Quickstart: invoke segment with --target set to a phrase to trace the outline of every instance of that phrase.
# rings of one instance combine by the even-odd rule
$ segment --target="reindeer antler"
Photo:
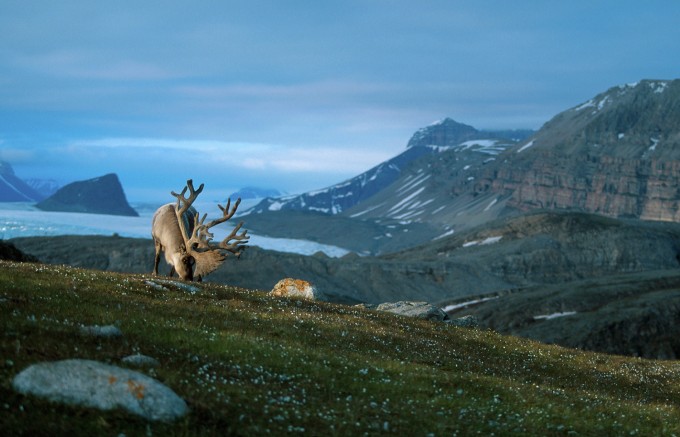
[[[177,198],[177,205],[176,207],[178,215],[180,215],[187,211],[191,206],[198,196],[202,191],[204,187],[204,184],[201,184],[197,190],[194,189],[192,179],[188,179],[186,185],[180,194],[178,194],[172,190],[171,192],[172,195]],[[184,196],[188,188],[190,191],[190,195],[188,198],[184,197]]]
[[[173,191],[170,194],[177,198],[177,201],[175,211],[179,226],[183,236],[187,250],[191,247],[192,241],[192,236],[195,231],[196,226],[194,226],[193,230],[187,229],[188,221],[185,217],[185,213],[189,210],[198,196],[202,191],[205,184],[201,184],[197,190],[194,188],[192,179],[188,179],[186,185],[180,194]],[[184,196],[188,188],[190,192],[189,198]]]
[[[191,207],[204,187],[203,183],[196,190],[190,178],[181,193],[170,192],[177,200],[175,210],[187,251],[191,251],[196,261],[196,276],[202,276],[211,272],[217,268],[226,257],[226,252],[230,252],[238,257],[245,248],[249,238],[246,230],[239,232],[244,222],[240,222],[218,245],[212,242],[214,235],[210,229],[232,218],[236,212],[241,201],[240,197],[231,207],[231,199],[229,199],[225,207],[217,204],[223,216],[206,223],[207,213],[202,216]],[[185,196],[188,189],[189,195]]]
[[[232,232],[217,245],[211,244],[214,234],[209,231],[211,228],[232,218],[236,211],[241,201],[240,197],[229,210],[231,202],[229,198],[225,208],[218,204],[218,208],[222,211],[222,217],[213,220],[204,225],[206,214],[200,221],[196,220],[196,224],[192,238],[192,242],[198,242],[198,247],[215,250],[225,250],[239,256],[249,238],[245,229],[241,234],[236,234],[241,228],[244,222],[240,222],[232,231]]]

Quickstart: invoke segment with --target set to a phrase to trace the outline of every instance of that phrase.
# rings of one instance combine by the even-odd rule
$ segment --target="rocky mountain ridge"
[[[353,197],[352,201],[323,211],[359,221],[374,223],[384,227],[379,234],[369,236],[350,227],[336,228],[332,225],[309,238],[325,243],[335,235],[342,234],[348,243],[343,247],[352,248],[354,242],[375,239],[370,253],[377,254],[405,248],[393,242],[406,232],[412,232],[409,241],[421,244],[504,217],[542,209],[581,211],[615,217],[663,221],[680,221],[680,120],[680,81],[643,80],[637,83],[614,87],[577,106],[558,114],[531,137],[517,142],[501,140],[449,119],[418,130],[411,138],[407,151],[427,150],[402,165],[364,197],[346,196],[357,189],[347,183],[347,191],[338,197]],[[274,229],[253,216],[254,230],[270,236],[282,236],[283,224]],[[291,201],[288,205],[297,208],[308,203]],[[289,228],[297,228],[296,219],[292,217]],[[280,215],[277,222],[287,223],[286,215]]]
[[[480,189],[509,197],[507,206],[525,211],[538,208],[573,209],[615,217],[635,217],[647,220],[680,221],[680,133],[680,80],[666,81],[645,81],[613,88],[578,106],[559,114],[546,124],[530,141],[512,148],[503,158],[508,165],[493,165],[479,176]]]
[[[303,238],[340,246],[361,254],[374,255],[403,249],[448,234],[457,223],[462,209],[472,208],[483,217],[498,218],[504,203],[489,206],[493,196],[453,198],[450,191],[451,182],[455,179],[463,185],[470,185],[474,179],[474,170],[495,160],[499,154],[533,131],[484,132],[447,118],[420,130],[413,135],[406,150],[396,157],[354,178],[323,190],[275,199],[267,199],[245,213],[248,224],[254,231],[270,236]],[[308,226],[313,217],[319,226]],[[513,136],[513,140],[501,139],[505,134]],[[299,229],[304,229],[304,235],[296,234]],[[441,144],[431,144],[435,138]],[[467,226],[474,224],[466,219]]]
[[[418,130],[408,142],[406,150],[395,157],[357,176],[330,187],[298,195],[266,199],[248,212],[253,213],[287,210],[317,212],[334,215],[342,213],[368,200],[378,193],[382,192],[405,174],[405,170],[411,168],[413,163],[422,157],[453,148],[469,149],[479,145],[483,147],[501,149],[533,133],[527,130],[501,131],[480,131],[471,126],[446,118],[427,127]],[[512,139],[506,139],[501,135],[511,135]]]

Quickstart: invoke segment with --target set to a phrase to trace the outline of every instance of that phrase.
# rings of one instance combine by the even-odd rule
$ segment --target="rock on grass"
[[[188,410],[187,403],[169,388],[156,380],[138,372],[89,360],[72,359],[61,361],[35,364],[30,366],[18,374],[13,381],[13,388],[20,393],[34,395],[56,402],[108,410],[120,408],[153,421],[171,421],[187,414]]]

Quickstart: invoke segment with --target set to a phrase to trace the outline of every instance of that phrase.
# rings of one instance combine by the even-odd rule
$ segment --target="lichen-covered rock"
[[[315,286],[309,282],[304,280],[288,278],[284,278],[275,285],[270,294],[276,297],[300,297],[312,300],[322,300],[322,296]]]
[[[156,380],[139,372],[89,360],[72,359],[63,361],[34,364],[19,373],[13,380],[13,388],[22,394],[33,395],[56,402],[108,410],[120,408],[150,420],[170,421],[183,416],[188,412],[187,403],[169,388]]]
[[[383,303],[374,308],[380,311],[384,311],[406,316],[437,321],[444,321],[449,319],[448,315],[440,308],[426,302],[400,301],[401,302]]]

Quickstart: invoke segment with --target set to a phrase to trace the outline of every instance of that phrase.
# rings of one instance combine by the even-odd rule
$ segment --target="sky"
[[[224,1],[61,1],[1,0],[0,5],[0,159],[11,163],[18,177],[55,179],[62,184],[117,172],[130,201],[164,202],[190,178],[206,184],[205,196],[221,200],[243,186],[257,186],[295,193],[327,187],[356,175],[402,152],[413,132],[447,116],[480,129],[539,128],[552,117],[616,85],[647,79],[680,78],[680,2],[672,1],[424,0]]]

